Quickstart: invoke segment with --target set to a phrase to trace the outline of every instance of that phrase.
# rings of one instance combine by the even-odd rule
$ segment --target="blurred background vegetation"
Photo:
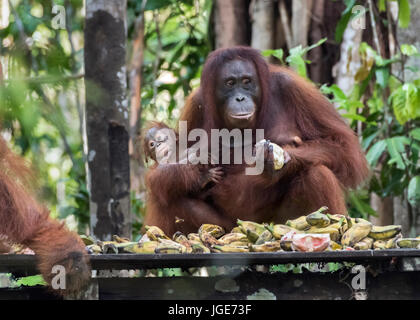
[[[174,126],[186,96],[198,86],[202,66],[209,52],[216,48],[242,44],[260,49],[270,62],[287,64],[319,86],[332,101],[358,134],[372,169],[372,178],[364,185],[350,193],[348,199],[351,215],[372,218],[378,224],[402,223],[406,233],[420,230],[420,172],[419,161],[420,139],[420,34],[420,3],[415,0],[315,0],[183,0],[127,0],[127,93],[130,103],[131,139],[135,140],[145,121],[157,119]],[[38,176],[38,195],[48,206],[54,216],[64,219],[70,227],[89,234],[89,203],[86,181],[84,134],[84,114],[85,102],[83,52],[84,2],[80,0],[0,0],[0,132],[13,149],[31,162]],[[144,212],[144,165],[139,149],[132,143],[131,150],[133,234],[138,234]],[[52,12],[54,4],[65,7],[65,28],[56,28],[54,24],[57,14]]]

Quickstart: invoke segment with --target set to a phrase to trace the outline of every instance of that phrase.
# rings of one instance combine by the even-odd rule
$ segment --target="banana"
[[[189,241],[192,249],[192,253],[210,253],[210,249],[208,248],[199,241],[195,241],[191,240]]]
[[[266,228],[271,231],[271,232],[274,237],[275,238],[280,240],[285,234],[293,230],[294,229],[290,227],[282,224],[277,224],[273,226],[265,225]]]
[[[266,242],[262,244],[251,244],[249,248],[251,252],[274,252],[281,251],[281,247],[280,240],[278,240],[274,241]]]
[[[143,254],[154,254],[156,248],[159,244],[159,242],[157,241],[145,241],[141,243],[134,243],[130,245],[123,248],[123,251],[128,253]]]
[[[131,241],[129,239],[124,237],[120,237],[117,235],[113,235],[112,237],[113,241],[117,242],[118,243],[127,243]]]
[[[346,217],[345,215],[337,214],[332,214],[326,213],[327,217],[329,218],[331,223],[335,223],[340,222],[343,218],[345,221]]]
[[[266,230],[262,232],[258,238],[255,243],[256,245],[260,245],[265,243],[271,241],[273,237],[272,233],[268,230]]]
[[[286,225],[295,229],[300,230],[305,230],[311,227],[306,220],[306,216],[302,216],[298,218],[293,220],[288,220],[286,223]]]
[[[220,226],[211,224],[204,224],[200,226],[198,233],[201,234],[202,232],[206,232],[210,234],[217,239],[218,238],[219,238],[225,234],[225,230]]]
[[[243,233],[247,235],[248,238],[251,242],[255,243],[260,235],[266,230],[264,226],[261,224],[249,221],[243,221],[239,219],[238,218],[237,222],[240,227],[241,228]]]
[[[233,228],[230,233],[243,233],[242,229],[238,226],[237,226]]]
[[[172,240],[165,239],[159,238],[159,243],[160,243],[157,248],[175,248],[179,250],[181,254],[182,253],[187,253],[187,249],[185,245],[179,243]]]
[[[241,246],[223,245],[214,245],[213,248],[221,252],[226,253],[234,253],[245,252],[249,252],[249,250],[248,246]]]
[[[182,232],[178,231],[174,233],[173,237],[173,241],[174,241],[186,247],[186,253],[190,253],[192,252],[192,248],[189,240],[188,239]]]
[[[166,236],[164,232],[159,227],[155,226],[145,226],[146,232],[146,234],[151,241],[158,241],[158,239],[166,239],[170,240],[170,238]]]
[[[365,237],[365,238],[356,243],[353,247],[356,250],[366,250],[371,249],[374,242],[374,239],[373,239],[369,237]]]
[[[222,237],[217,240],[224,245],[230,244],[234,242],[243,242],[245,246],[248,242],[248,239],[246,235],[242,233],[229,233],[222,236]]]
[[[89,236],[85,235],[80,235],[80,237],[86,246],[94,244],[95,242],[93,238]]]
[[[163,245],[162,246],[158,246],[155,250],[155,253],[158,254],[178,254],[182,253],[180,248],[172,247],[167,247]]]
[[[390,239],[386,241],[386,245],[385,246],[386,249],[393,249],[397,248],[397,240],[401,239],[402,237],[401,233],[398,234],[398,235],[393,238]]]
[[[197,233],[189,233],[191,234],[187,234],[189,235],[187,236],[189,240],[200,241],[201,241],[200,238],[199,234]]]
[[[377,240],[373,242],[373,249],[378,250],[386,249],[386,241],[382,240]]]
[[[87,244],[86,249],[89,254],[100,254],[102,253],[102,249],[99,245],[95,244],[90,244],[92,245],[88,245]]]
[[[371,231],[368,236],[376,240],[386,240],[394,237],[399,233],[401,232],[401,225],[390,225],[386,226],[373,226]]]
[[[401,238],[396,241],[399,248],[403,248],[420,249],[420,239],[418,238]]]
[[[344,248],[341,246],[342,245],[336,242],[331,240],[330,242],[330,246],[331,250],[341,250]]]
[[[368,222],[367,223],[361,222],[355,224],[344,233],[341,239],[341,241],[342,245],[347,246],[353,247],[356,243],[360,241],[367,236],[370,232],[372,228],[372,224]]]
[[[104,254],[118,254],[118,249],[116,245],[119,243],[114,243],[110,242],[105,244],[104,243],[102,250]]]
[[[285,251],[293,251],[292,246],[292,240],[280,240],[280,245],[282,250],[283,249]]]
[[[320,228],[316,227],[312,227],[309,229],[305,231],[305,233],[320,234],[329,234],[332,241],[337,241],[339,238],[340,237],[340,233],[338,229],[334,227],[328,226],[329,227]]]
[[[209,233],[207,232],[202,231],[200,234],[200,239],[203,244],[207,247],[210,248],[215,245],[221,245],[223,244],[219,241]]]
[[[328,207],[324,206],[322,207],[316,211],[306,216],[306,220],[309,225],[318,227],[322,228],[327,226],[331,223],[329,218],[324,212],[328,211]]]

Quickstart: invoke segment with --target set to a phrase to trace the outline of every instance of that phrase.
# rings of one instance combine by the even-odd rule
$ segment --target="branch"
[[[376,48],[376,50],[382,58],[382,56],[381,49],[378,36],[376,27],[376,23],[373,11],[373,7],[372,0],[368,0],[369,10],[371,24],[374,40]]]
[[[279,0],[278,7],[279,7],[279,11],[281,18],[282,25],[284,30],[286,41],[287,46],[289,50],[292,48],[292,36],[290,28],[290,24],[287,11],[285,5],[285,0]]]

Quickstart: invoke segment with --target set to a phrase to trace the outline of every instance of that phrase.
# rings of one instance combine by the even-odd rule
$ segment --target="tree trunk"
[[[214,3],[214,21],[215,43],[215,48],[221,48],[239,45],[249,45],[248,24],[249,19],[248,14],[248,6],[249,4],[247,0],[216,0]]]
[[[87,161],[88,167],[87,182],[90,198],[91,231],[94,236],[102,240],[109,240],[114,233],[131,238],[130,194],[130,178],[128,144],[129,140],[128,119],[129,112],[126,94],[126,69],[125,64],[126,44],[126,0],[117,1],[97,0],[86,0],[85,43],[84,58],[85,62],[86,106]]]
[[[257,0],[252,0],[250,8],[252,24],[252,34],[251,47],[261,50],[272,49],[274,48],[275,14],[274,3],[273,1]]]
[[[306,47],[308,44],[308,32],[310,23],[312,6],[313,2],[312,0],[293,0],[292,5],[292,19],[291,23],[292,29],[292,48],[302,44],[302,47]]]
[[[144,183],[144,163],[142,157],[140,138],[141,134],[141,74],[143,62],[144,42],[144,13],[141,13],[137,19],[135,25],[135,34],[133,42],[131,62],[129,68],[130,105],[130,141],[129,145],[130,163],[130,175],[131,189],[137,194],[145,188]]]

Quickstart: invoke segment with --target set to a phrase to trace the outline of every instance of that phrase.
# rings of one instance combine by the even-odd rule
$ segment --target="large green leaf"
[[[397,168],[400,169],[404,170],[406,166],[403,159],[402,154],[406,151],[404,150],[405,146],[405,145],[409,143],[409,139],[405,137],[403,137],[397,136],[399,137],[395,137],[387,139],[386,140],[387,148],[391,158],[389,162],[390,163],[396,163]]]
[[[342,13],[341,17],[338,23],[335,32],[335,41],[339,43],[342,41],[342,38],[345,30],[353,14],[352,13],[352,9],[355,4],[356,4],[356,0],[345,0],[346,8]]]
[[[369,150],[366,156],[367,159],[369,164],[373,167],[376,166],[377,162],[382,154],[385,150],[387,145],[385,140],[381,140],[377,142],[369,149]]]
[[[420,205],[420,177],[419,175],[414,177],[410,180],[408,187],[408,200],[411,205],[416,207]]]
[[[399,26],[402,28],[406,28],[409,26],[410,22],[410,7],[409,0],[399,0],[399,17],[398,15],[399,21]]]

